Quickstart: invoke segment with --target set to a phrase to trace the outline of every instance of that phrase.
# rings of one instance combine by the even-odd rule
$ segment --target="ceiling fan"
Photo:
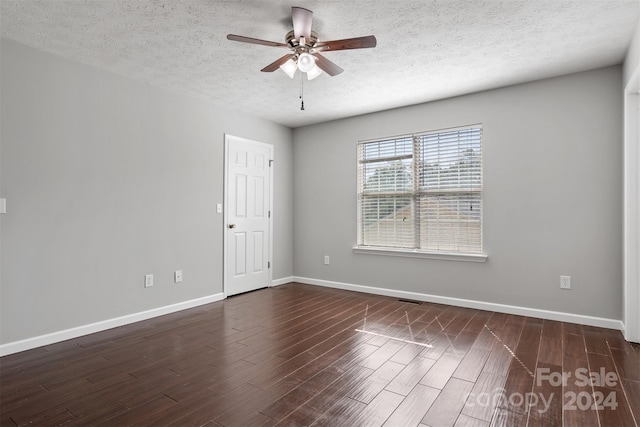
[[[292,7],[292,14],[293,30],[287,33],[285,37],[285,43],[274,42],[248,37],[231,34],[227,35],[228,40],[269,46],[287,48],[290,52],[262,69],[261,72],[272,72],[280,68],[292,79],[298,69],[306,74],[309,81],[317,77],[324,71],[332,77],[345,71],[319,53],[324,52],[352,49],[369,48],[375,47],[377,42],[374,35],[331,41],[320,41],[316,33],[311,30],[312,24],[313,12],[307,9],[299,7]]]

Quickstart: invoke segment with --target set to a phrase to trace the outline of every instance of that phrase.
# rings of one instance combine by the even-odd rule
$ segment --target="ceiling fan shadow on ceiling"
[[[292,7],[292,16],[293,30],[287,33],[285,37],[285,43],[274,42],[232,34],[227,35],[228,40],[288,49],[290,52],[263,68],[261,72],[272,72],[280,68],[292,79],[298,69],[306,75],[308,80],[313,80],[324,72],[331,76],[337,75],[344,71],[343,69],[319,53],[326,52],[351,49],[372,48],[376,46],[377,41],[374,35],[339,40],[325,41],[320,41],[317,35],[312,29],[313,12],[307,9],[299,7]]]

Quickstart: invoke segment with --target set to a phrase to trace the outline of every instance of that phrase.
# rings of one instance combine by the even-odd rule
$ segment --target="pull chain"
[[[301,107],[300,109],[304,111],[304,107],[303,88],[304,77],[303,74],[305,73],[300,72],[300,93],[299,97],[301,100]]]

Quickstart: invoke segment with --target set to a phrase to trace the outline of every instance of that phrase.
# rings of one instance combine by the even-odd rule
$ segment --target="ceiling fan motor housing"
[[[311,31],[311,35],[310,40],[305,40],[305,45],[300,45],[300,40],[295,38],[293,29],[292,31],[289,31],[285,37],[285,43],[289,45],[292,49],[296,49],[296,53],[300,53],[311,50],[315,45],[317,43],[318,39],[317,33]],[[297,52],[298,48],[302,51],[301,52]]]

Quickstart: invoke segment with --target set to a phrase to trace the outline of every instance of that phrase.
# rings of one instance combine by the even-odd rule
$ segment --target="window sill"
[[[488,254],[471,254],[449,253],[442,253],[428,252],[416,250],[373,247],[359,247],[357,246],[352,248],[354,253],[372,255],[395,256],[402,257],[421,258],[454,261],[476,262],[481,263],[486,262],[488,258]]]

